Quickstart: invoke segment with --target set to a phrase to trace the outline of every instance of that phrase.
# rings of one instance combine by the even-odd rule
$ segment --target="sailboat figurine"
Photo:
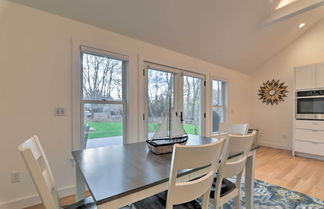
[[[188,136],[184,129],[182,124],[181,123],[180,119],[175,111],[169,111],[163,119],[163,120],[160,126],[152,138],[146,141],[150,150],[154,153],[157,154],[162,154],[169,153],[173,151],[173,145],[176,144],[186,144],[187,140],[188,140]]]

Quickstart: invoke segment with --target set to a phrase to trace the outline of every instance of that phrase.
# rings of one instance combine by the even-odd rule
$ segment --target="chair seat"
[[[166,205],[167,195],[167,191],[163,192],[145,199],[137,202],[132,205],[137,209],[165,209]],[[201,209],[201,208],[200,204],[196,201],[192,201],[190,202],[174,206],[174,209]]]
[[[222,197],[226,195],[232,191],[236,188],[235,184],[230,181],[226,179],[223,179],[221,188],[221,192],[220,196]],[[211,190],[210,194],[210,198],[214,198],[215,191],[217,178],[214,178],[214,179]]]
[[[86,198],[75,203],[70,205],[62,206],[63,209],[97,209],[97,207],[92,197],[87,197],[89,198]]]

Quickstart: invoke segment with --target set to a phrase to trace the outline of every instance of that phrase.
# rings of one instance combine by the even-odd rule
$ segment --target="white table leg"
[[[255,167],[255,161],[256,151],[254,150],[248,157],[246,162],[245,175],[245,186],[246,204],[246,209],[252,209],[254,208],[253,204],[254,200],[254,185]]]
[[[85,184],[84,179],[79,168],[78,167],[77,165],[76,167],[76,199],[77,201],[81,200],[85,198],[84,194],[85,192]]]

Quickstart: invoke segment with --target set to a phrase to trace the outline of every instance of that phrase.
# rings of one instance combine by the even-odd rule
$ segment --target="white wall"
[[[260,128],[259,140],[262,144],[289,149],[292,147],[293,110],[294,104],[293,98],[294,94],[294,67],[309,64],[324,62],[324,20],[323,20],[282,51],[273,57],[255,71],[252,75],[253,84],[252,85],[253,104],[252,113],[252,123],[254,127]],[[278,106],[277,105],[271,106],[262,104],[257,95],[260,85],[267,80],[273,79],[271,78],[279,79],[288,85],[288,98],[285,99],[285,102],[280,102]]]
[[[137,133],[138,125],[137,121],[139,97],[137,85],[138,57],[144,58],[164,64],[182,68],[206,73],[208,80],[212,74],[229,80],[231,110],[230,121],[235,122],[244,122],[250,120],[250,77],[246,75],[212,64],[124,36],[64,18],[16,4],[5,0],[0,0],[0,85],[0,127],[1,135],[0,158],[0,208],[21,208],[23,204],[34,204],[37,199],[33,198],[36,192],[16,147],[27,138],[34,134],[38,134],[47,154],[59,188],[66,194],[70,193],[74,183],[74,167],[70,161],[72,145],[72,69],[72,38],[102,45],[102,48],[117,49],[131,55],[132,64],[130,68],[131,75],[130,79],[132,83],[130,102],[132,106],[132,131]],[[22,182],[17,184],[10,184],[10,174],[13,170],[22,172]],[[54,107],[66,107],[66,117],[54,117]],[[210,127],[210,116],[208,116],[207,126]],[[210,101],[210,95],[207,93],[207,101]],[[207,84],[210,88],[210,79]]]

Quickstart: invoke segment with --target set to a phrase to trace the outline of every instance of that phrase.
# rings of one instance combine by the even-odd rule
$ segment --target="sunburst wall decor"
[[[279,101],[284,101],[284,97],[288,97],[286,95],[287,92],[288,94],[287,87],[284,82],[280,83],[280,82],[281,81],[272,79],[272,81],[267,80],[269,81],[264,82],[262,86],[260,86],[259,93],[260,98],[258,99],[262,100],[262,103],[266,103],[267,105],[272,104],[270,105],[277,104],[277,106]]]

